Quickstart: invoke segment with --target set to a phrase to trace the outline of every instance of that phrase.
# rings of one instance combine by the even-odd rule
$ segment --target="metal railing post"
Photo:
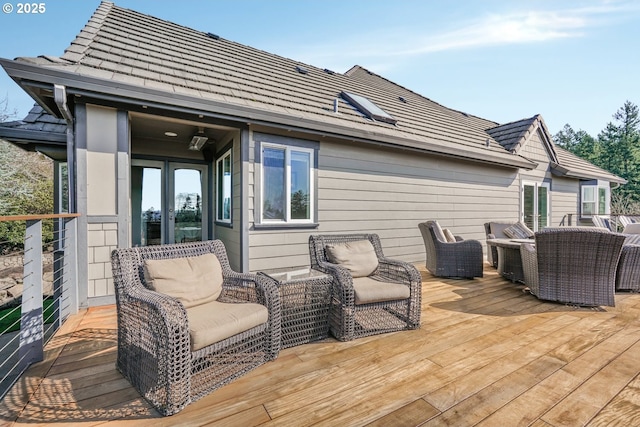
[[[22,308],[20,330],[19,358],[21,367],[25,369],[32,364],[43,360],[44,331],[43,316],[43,288],[42,279],[43,275],[42,258],[42,220],[28,220],[26,223],[24,263],[24,288],[22,296]]]

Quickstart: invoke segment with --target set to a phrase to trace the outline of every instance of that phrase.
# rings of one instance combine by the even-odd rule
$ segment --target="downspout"
[[[74,119],[67,104],[66,86],[54,84],[54,100],[62,116],[65,120],[67,124],[66,136],[67,138],[67,160],[68,182],[69,191],[68,200],[68,205],[69,213],[76,213],[76,202],[75,155]]]

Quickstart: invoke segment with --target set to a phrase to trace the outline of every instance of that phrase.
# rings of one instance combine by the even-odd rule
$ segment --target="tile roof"
[[[143,97],[171,101],[171,105],[194,105],[203,111],[215,113],[223,110],[230,117],[248,121],[260,119],[274,125],[290,126],[356,139],[379,142],[504,166],[532,169],[535,163],[519,155],[516,148],[526,137],[534,122],[545,126],[540,116],[505,125],[447,108],[357,65],[343,74],[312,66],[124,8],[104,0],[82,30],[61,57],[18,58],[12,62],[36,66],[40,72],[62,72],[66,81],[81,84],[85,80],[88,88],[107,88],[117,94],[128,93],[133,101],[144,102]],[[342,91],[364,96],[398,121],[396,125],[370,120],[340,97]],[[7,70],[7,61],[2,59],[2,64]],[[338,113],[334,111],[334,101],[338,106]]]
[[[531,168],[533,163],[507,152],[483,131],[491,122],[449,109],[358,67],[344,74],[334,73],[231,41],[120,7],[104,1],[61,57],[43,56],[35,58],[17,58],[18,62],[36,65],[46,69],[64,71],[78,76],[105,79],[116,85],[120,83],[163,92],[172,95],[190,96],[204,102],[219,103],[301,121],[301,128],[311,124],[321,129],[332,128],[343,130],[340,134],[374,140],[504,165]],[[342,90],[364,96],[399,121],[396,125],[370,120],[339,97]],[[334,99],[338,99],[338,114],[333,111]],[[303,66],[308,71],[305,75],[295,69]]]
[[[24,119],[20,120],[0,123],[0,139],[5,139],[28,151],[39,151],[56,160],[65,160],[66,156],[67,137],[66,133],[67,129],[67,124],[63,119],[59,119],[45,111],[42,107],[36,104]]]
[[[577,156],[557,146],[553,143],[549,132],[541,116],[537,115],[530,118],[517,121],[497,126],[487,129],[487,133],[489,134],[504,147],[511,152],[517,153],[526,143],[532,135],[540,130],[549,156],[553,171],[557,174],[580,179],[601,179],[619,183],[626,183],[626,180],[608,172]]]
[[[67,125],[64,119],[57,118],[46,112],[42,107],[37,104],[35,104],[26,117],[21,120],[0,123],[0,129],[5,129],[22,130],[46,133],[47,134],[57,134],[62,135],[66,143],[66,135]]]

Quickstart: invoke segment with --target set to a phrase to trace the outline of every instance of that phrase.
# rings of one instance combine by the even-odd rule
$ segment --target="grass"
[[[16,307],[0,310],[0,333],[14,332],[20,330],[20,322],[21,312],[20,307]],[[44,319],[45,323],[49,323],[53,321],[53,315],[55,307],[53,298],[50,297],[43,299],[44,313]]]

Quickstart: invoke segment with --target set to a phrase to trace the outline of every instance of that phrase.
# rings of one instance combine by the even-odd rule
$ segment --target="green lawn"
[[[0,333],[12,332],[20,330],[20,322],[21,310],[18,308],[11,308],[9,309],[0,310]],[[54,302],[53,298],[50,297],[43,300],[44,308],[44,319],[46,323],[50,323],[53,319]]]

